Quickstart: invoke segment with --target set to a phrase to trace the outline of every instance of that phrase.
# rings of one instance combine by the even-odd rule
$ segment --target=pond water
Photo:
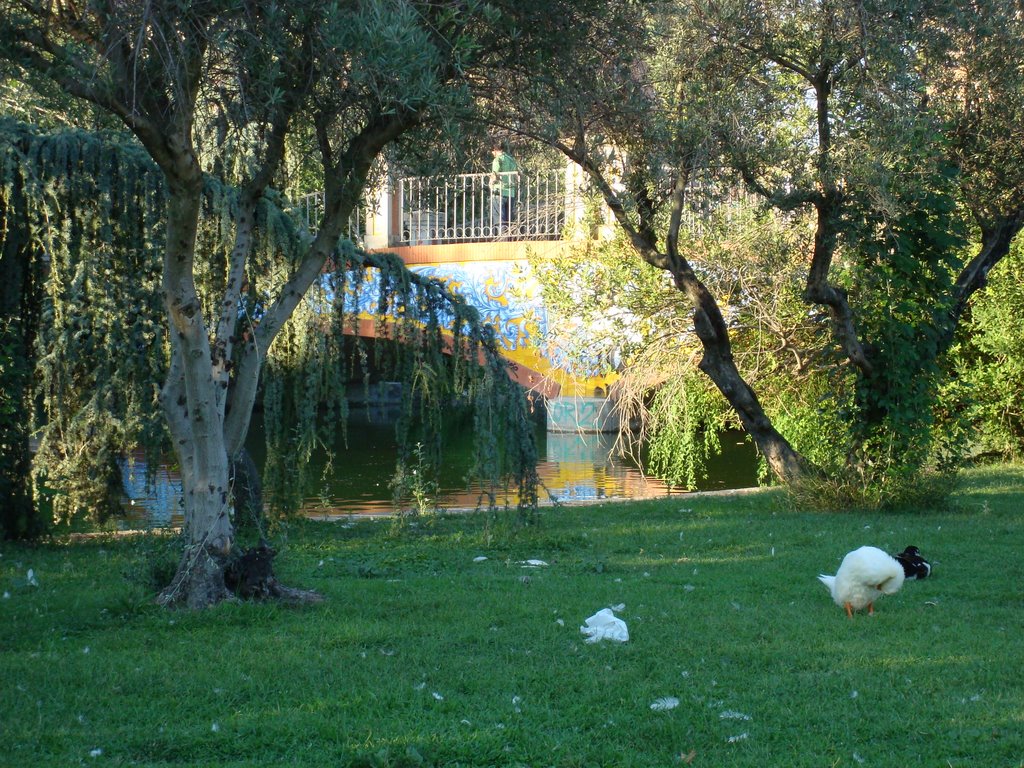
[[[347,444],[339,437],[332,471],[325,473],[326,455],[314,456],[314,466],[302,513],[311,517],[390,514],[395,511],[390,482],[394,474],[397,451],[393,425],[386,418],[367,416],[365,411],[354,411],[347,430]],[[591,502],[606,499],[638,499],[685,493],[641,472],[633,462],[613,454],[613,434],[549,433],[539,424],[536,433],[539,460],[537,470],[541,481],[540,502]],[[135,518],[143,518],[152,525],[173,525],[181,522],[180,480],[167,466],[158,469],[155,486],[146,489],[143,466],[139,462],[125,473],[126,493]],[[475,509],[481,502],[479,492],[467,489],[464,478],[473,452],[472,435],[456,422],[445,431],[446,452],[435,499],[440,509]],[[756,455],[753,447],[740,432],[722,434],[722,454],[712,460],[707,477],[696,490],[723,490],[756,486]],[[262,428],[255,422],[248,445],[259,467],[263,459]]]

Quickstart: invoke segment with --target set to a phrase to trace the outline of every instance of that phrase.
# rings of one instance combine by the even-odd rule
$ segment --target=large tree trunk
[[[167,243],[164,259],[163,290],[169,321],[172,355],[168,378],[161,392],[161,401],[179,463],[185,512],[185,550],[173,581],[158,597],[159,604],[202,608],[231,596],[223,579],[235,538],[230,517],[229,464],[208,331],[194,283],[193,264],[203,181],[191,153],[181,159],[182,174],[169,180]]]

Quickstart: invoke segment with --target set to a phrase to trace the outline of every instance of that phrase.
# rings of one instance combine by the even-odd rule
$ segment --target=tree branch
[[[944,351],[948,349],[952,343],[958,326],[972,296],[986,285],[989,271],[1007,255],[1014,239],[1024,228],[1024,206],[1002,217],[993,224],[982,227],[982,246],[979,252],[964,268],[958,276],[953,288],[953,300],[947,314],[939,341],[939,348]]]

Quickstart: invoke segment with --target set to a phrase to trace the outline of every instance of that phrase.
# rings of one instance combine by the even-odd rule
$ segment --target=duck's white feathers
[[[853,610],[859,610],[871,604],[882,594],[892,595],[899,591],[903,584],[905,577],[902,565],[894,558],[884,551],[875,547],[865,546],[846,554],[835,576],[820,575],[819,580],[828,588],[833,599],[839,606],[851,606]]]

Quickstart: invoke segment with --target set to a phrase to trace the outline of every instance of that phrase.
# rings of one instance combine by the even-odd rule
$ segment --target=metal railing
[[[576,204],[577,189],[567,189],[565,168],[528,172],[513,172],[494,175],[487,173],[462,174],[436,177],[406,177],[395,180],[382,199],[375,203],[382,210],[373,212],[367,204],[360,205],[351,215],[344,233],[360,246],[367,228],[365,217],[386,211],[388,246],[431,245],[466,242],[549,240],[560,240],[568,209]],[[707,220],[713,211],[721,209],[728,221],[732,213],[755,206],[757,202],[750,193],[738,189],[718,190],[712,185],[698,182],[688,191],[683,226],[698,235],[705,231]],[[297,203],[298,211],[309,232],[315,235],[323,212],[323,192],[314,192],[300,198]],[[614,223],[609,211],[605,213],[606,224]],[[509,198],[501,194],[503,189],[515,192]],[[376,231],[383,233],[383,224]]]
[[[308,232],[315,236],[318,230],[319,224],[324,211],[324,194],[321,190],[302,196],[298,201],[297,206],[299,214]],[[359,205],[350,215],[349,220],[344,230],[344,234],[357,244],[361,244],[363,239],[365,210],[365,206]]]
[[[418,245],[497,240],[559,240],[565,221],[566,204],[565,169],[555,169],[530,173],[516,172],[498,174],[498,179],[487,173],[463,174],[446,177],[408,177],[397,180],[399,232],[392,232],[392,245]],[[503,188],[514,192],[509,198],[501,193]]]

